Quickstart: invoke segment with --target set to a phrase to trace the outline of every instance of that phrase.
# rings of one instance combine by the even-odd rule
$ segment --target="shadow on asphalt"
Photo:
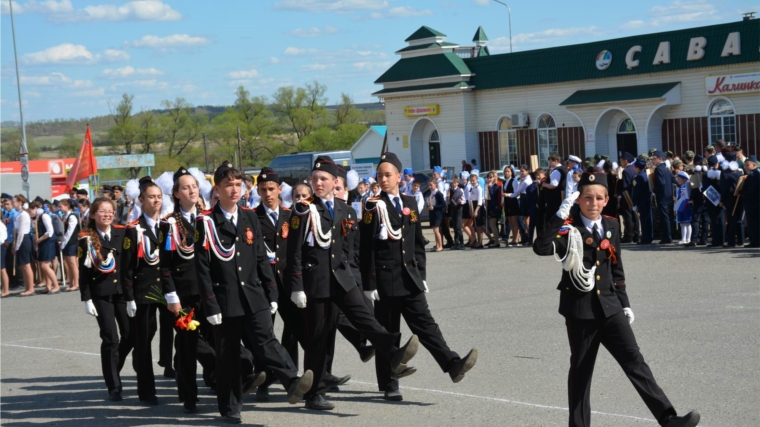
[[[660,245],[656,243],[648,245],[625,244],[621,247],[626,251],[637,252],[659,252],[688,251],[700,255],[728,254],[736,258],[760,258],[760,250],[753,248],[720,248],[708,246],[682,247],[674,245]]]

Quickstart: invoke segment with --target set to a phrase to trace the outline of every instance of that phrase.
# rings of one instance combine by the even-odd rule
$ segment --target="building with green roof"
[[[652,148],[670,150],[679,155],[689,150],[699,153],[719,139],[742,145],[746,154],[760,154],[760,20],[746,19],[736,22],[573,45],[492,55],[484,28],[478,27],[472,40],[474,46],[461,46],[446,40],[446,35],[429,27],[421,27],[405,40],[408,45],[395,53],[401,57],[374,82],[383,87],[373,94],[385,103],[389,150],[397,153],[406,167],[425,170],[437,165],[453,167],[459,172],[462,159],[477,159],[484,169],[500,168],[507,164],[544,166],[550,153],[583,157],[599,154],[617,158],[620,152],[643,153]]]

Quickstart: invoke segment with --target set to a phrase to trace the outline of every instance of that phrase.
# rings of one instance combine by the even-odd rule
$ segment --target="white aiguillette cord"
[[[571,225],[564,225],[569,229],[568,236],[568,244],[567,251],[564,257],[557,256],[557,252],[556,243],[553,242],[555,260],[562,262],[563,269],[568,272],[572,282],[577,289],[582,292],[590,292],[595,286],[595,275],[596,265],[590,269],[586,269],[583,263],[583,243],[581,235],[577,228]]]
[[[386,203],[382,200],[375,201],[375,209],[370,209],[365,206],[365,211],[377,211],[381,222],[381,227],[378,236],[379,240],[387,240],[389,237],[393,240],[400,240],[402,236],[402,229],[394,229],[390,223],[387,207]]]
[[[307,227],[311,225],[311,234],[321,248],[326,249],[330,247],[332,238],[332,231],[330,228],[325,234],[322,230],[320,216],[315,204],[311,203],[309,206],[308,220]]]

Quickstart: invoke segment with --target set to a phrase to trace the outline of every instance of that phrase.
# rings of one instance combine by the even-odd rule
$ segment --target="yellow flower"
[[[187,330],[191,331],[195,331],[196,329],[200,324],[200,322],[195,320],[194,320],[190,322],[187,327]]]

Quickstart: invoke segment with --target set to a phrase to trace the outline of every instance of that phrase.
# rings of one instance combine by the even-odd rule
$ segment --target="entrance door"
[[[637,156],[637,135],[635,127],[632,120],[630,118],[626,118],[619,123],[617,137],[617,149],[618,159],[622,152],[627,152],[631,154],[635,157]]]
[[[429,166],[431,169],[435,166],[441,166],[441,156],[440,141],[438,131],[434,130],[431,134],[429,138]]]

